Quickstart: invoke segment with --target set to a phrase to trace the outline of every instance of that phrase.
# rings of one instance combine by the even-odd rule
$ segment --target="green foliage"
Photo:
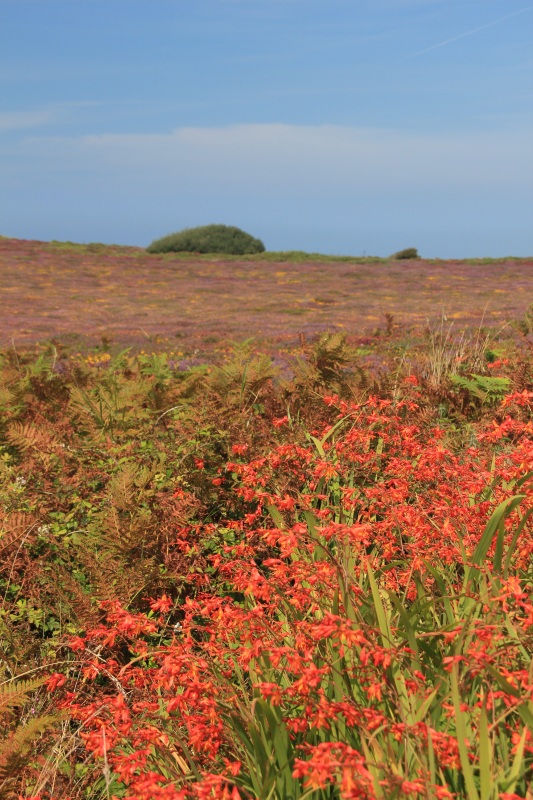
[[[511,383],[510,379],[502,377],[477,375],[473,374],[468,377],[454,374],[449,377],[454,387],[465,392],[473,398],[483,403],[492,404],[499,402],[509,390]]]
[[[309,409],[316,404],[321,404],[323,394],[333,394],[345,397],[368,387],[369,383],[368,375],[358,362],[357,353],[348,343],[344,332],[326,333],[318,337],[315,342],[305,346],[304,356],[297,359],[294,370],[294,377],[290,389],[295,407],[303,406]]]
[[[205,381],[206,389],[220,405],[229,408],[238,407],[242,409],[255,408],[256,413],[260,409],[261,400],[266,388],[276,375],[277,371],[269,357],[264,355],[253,355],[251,347],[252,339],[236,347],[233,356],[223,364],[212,368],[208,377]]]
[[[214,224],[193,228],[188,228],[176,233],[168,235],[151,243],[146,250],[151,253],[185,252],[208,253],[217,253],[237,255],[259,253],[264,252],[265,248],[262,242],[236,227],[219,224]]]
[[[64,374],[55,375],[53,351],[38,359],[0,360],[3,418],[0,429],[0,658],[7,670],[0,702],[6,742],[0,742],[0,777],[13,797],[49,792],[59,799],[129,795],[95,749],[89,756],[83,741],[101,742],[103,730],[115,733],[119,711],[105,706],[123,695],[136,725],[143,723],[155,736],[146,767],[180,788],[225,768],[223,759],[242,762],[240,773],[229,778],[243,798],[342,798],[343,751],[331,750],[329,785],[314,789],[305,785],[305,759],[326,744],[347,746],[364,760],[375,797],[404,797],[399,787],[422,776],[434,786],[447,787],[459,799],[499,800],[499,792],[525,792],[533,770],[529,741],[533,712],[523,684],[531,674],[531,633],[522,631],[530,600],[518,590],[531,584],[531,476],[519,472],[530,461],[528,372],[502,433],[499,403],[512,385],[508,377],[481,374],[484,363],[497,357],[484,338],[455,340],[444,330],[405,353],[383,336],[357,351],[343,332],[326,333],[309,342],[302,336],[300,361],[291,361],[294,377],[281,380],[273,358],[257,353],[253,340],[217,353],[216,362],[184,370],[171,354],[122,353],[70,358]],[[64,724],[65,741],[50,742],[51,708],[32,702],[39,682],[22,682],[42,670],[64,672],[67,685],[88,708],[88,717]],[[207,759],[188,738],[189,722],[164,705],[181,697],[221,699],[210,719],[224,728],[224,748]],[[436,413],[431,372],[413,374],[414,358],[429,360],[448,397],[466,398],[453,453]],[[174,683],[143,709],[154,683],[168,673],[166,658],[187,642]],[[370,373],[362,358],[377,355],[378,345],[390,378]],[[163,595],[171,599],[167,618],[150,604]],[[114,754],[132,755],[137,745],[120,738]],[[187,668],[199,658],[198,685],[188,684]],[[123,630],[105,616],[119,607],[125,614]],[[137,641],[129,634],[135,614],[144,618]],[[317,670],[300,683],[297,664]],[[268,696],[260,685],[279,687],[282,697]],[[244,628],[232,624],[239,614],[248,615]],[[494,705],[480,703],[489,691]]]
[[[402,260],[419,259],[420,257],[416,248],[407,248],[393,254],[391,257],[395,260]]]

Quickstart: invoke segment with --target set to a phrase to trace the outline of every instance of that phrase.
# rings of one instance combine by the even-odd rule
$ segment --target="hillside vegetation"
[[[0,797],[173,799],[237,798],[455,798],[467,800],[526,799],[533,777],[532,429],[533,377],[528,318],[504,338],[493,332],[460,337],[436,329],[406,348],[400,332],[377,335],[357,350],[340,334],[325,334],[302,346],[284,377],[272,358],[243,345],[218,362],[187,366],[164,354],[94,351],[79,356],[48,345],[32,354],[6,349],[0,359],[0,499],[1,688]]]
[[[458,330],[486,325],[499,328],[523,314],[533,296],[533,261],[529,259],[442,261],[331,257],[301,253],[263,253],[239,256],[183,253],[148,254],[141,248],[62,242],[41,242],[0,238],[0,295],[6,299],[6,313],[0,315],[0,348],[14,345],[19,349],[50,340],[78,352],[107,340],[118,350],[128,346],[188,354],[223,351],[229,342],[242,341],[255,336],[264,350],[273,354],[296,348],[301,335],[312,337],[328,330],[346,331],[351,338],[361,340],[384,327],[402,328],[407,342],[429,326],[436,327],[444,315]]]

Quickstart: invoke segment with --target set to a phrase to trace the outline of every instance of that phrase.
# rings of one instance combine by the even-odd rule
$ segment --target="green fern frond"
[[[137,380],[112,374],[108,379],[109,385],[97,385],[92,389],[84,390],[76,386],[70,388],[70,404],[75,413],[88,421],[100,430],[129,429],[133,424],[138,425],[140,421],[150,418],[150,411],[148,407],[151,388],[150,382],[144,379]]]
[[[0,385],[0,407],[5,409],[9,408],[14,404],[15,396],[8,387],[4,385]]]

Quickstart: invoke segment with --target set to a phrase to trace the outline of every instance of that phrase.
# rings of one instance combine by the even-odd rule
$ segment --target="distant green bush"
[[[213,224],[205,226],[185,229],[154,241],[148,246],[147,251],[151,253],[184,252],[209,253],[219,253],[237,255],[260,253],[266,251],[263,242],[247,233],[236,227],[219,224]]]
[[[420,257],[416,248],[407,248],[393,254],[392,258],[396,260],[419,259]]]

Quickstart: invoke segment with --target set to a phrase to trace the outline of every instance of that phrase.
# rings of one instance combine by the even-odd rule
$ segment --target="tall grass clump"
[[[236,227],[219,224],[210,225],[192,228],[187,228],[179,232],[168,235],[151,243],[146,250],[151,253],[186,252],[207,253],[216,253],[238,255],[260,253],[266,251],[263,242],[247,233]]]

